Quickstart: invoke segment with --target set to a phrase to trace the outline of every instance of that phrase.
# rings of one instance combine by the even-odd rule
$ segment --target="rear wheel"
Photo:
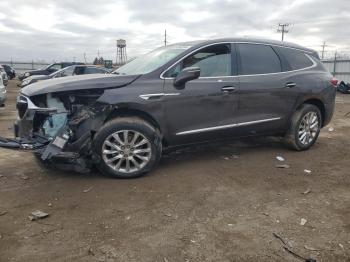
[[[96,135],[93,143],[94,153],[99,157],[99,162],[97,166],[102,173],[119,178],[132,178],[142,176],[156,166],[160,158],[162,149],[160,132],[153,126],[142,119],[135,117],[122,117],[110,121],[105,124]]]
[[[310,148],[316,141],[320,132],[321,127],[322,123],[322,119],[320,111],[317,107],[311,104],[303,104],[294,114],[292,118],[290,127],[285,137],[286,143],[293,149],[299,151],[306,150]]]

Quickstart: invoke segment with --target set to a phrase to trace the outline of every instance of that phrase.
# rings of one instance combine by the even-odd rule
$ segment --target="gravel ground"
[[[303,256],[315,258],[319,261],[350,261],[350,95],[338,95],[335,115],[331,124],[322,130],[319,140],[312,149],[306,152],[288,151],[278,139],[261,138],[197,146],[171,152],[163,157],[158,168],[146,177],[130,180],[121,180],[106,178],[95,172],[86,175],[56,170],[46,170],[37,165],[30,153],[0,149],[0,261],[156,261],[160,262],[193,261],[300,261],[284,250],[282,242],[274,237],[273,233],[280,234],[293,251]],[[0,111],[0,135],[12,136],[11,125],[16,116],[15,99],[18,90],[14,81],[10,81],[8,106]],[[51,214],[47,218],[31,222],[27,217],[34,210],[41,210]],[[282,164],[275,158],[280,155],[286,159],[283,163],[291,166],[285,169],[276,168],[276,164]],[[301,219],[307,219],[306,225],[301,225]],[[334,128],[333,132],[328,131],[329,126]],[[304,169],[312,170],[309,174]]]

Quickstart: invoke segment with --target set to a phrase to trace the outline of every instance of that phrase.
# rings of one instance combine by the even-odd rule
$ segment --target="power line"
[[[279,23],[278,26],[277,32],[281,32],[282,33],[281,36],[281,41],[284,41],[284,34],[285,34],[289,32],[288,28],[290,25],[290,23]]]

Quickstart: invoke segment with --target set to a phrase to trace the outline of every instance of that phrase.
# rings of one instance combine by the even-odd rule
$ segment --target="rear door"
[[[241,135],[265,133],[277,130],[286,126],[286,122],[296,100],[298,93],[297,89],[288,87],[288,77],[285,72],[285,66],[282,62],[280,57],[271,45],[247,43],[237,43],[239,65],[238,70],[240,85],[239,93],[240,97],[238,119],[239,127],[239,131]]]
[[[217,44],[205,47],[184,58],[175,65],[164,74],[165,79],[164,86],[164,102],[166,119],[169,133],[175,143],[182,143],[193,142],[197,140],[218,139],[225,135],[232,135],[234,120],[237,112],[238,104],[238,93],[239,85],[237,77],[235,76],[236,68],[235,52],[232,50],[232,46],[229,42],[228,44]],[[180,90],[174,86],[174,78],[182,69],[188,67],[198,67],[202,70],[199,78],[186,83],[185,88]]]

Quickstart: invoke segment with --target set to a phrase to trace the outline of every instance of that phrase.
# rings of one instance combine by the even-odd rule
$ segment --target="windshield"
[[[127,75],[145,74],[153,71],[158,68],[162,66],[181,53],[191,47],[188,45],[172,45],[164,47],[158,48],[134,60],[119,68],[113,72],[114,74]]]
[[[72,71],[70,75],[72,74],[75,66],[71,66],[64,68],[60,70],[54,72],[49,75],[51,77],[55,77],[59,75],[67,75],[67,71],[66,73],[67,70],[70,74],[70,71]]]
[[[48,64],[50,65],[45,65],[39,68],[38,70],[44,70],[48,68],[54,64]]]

